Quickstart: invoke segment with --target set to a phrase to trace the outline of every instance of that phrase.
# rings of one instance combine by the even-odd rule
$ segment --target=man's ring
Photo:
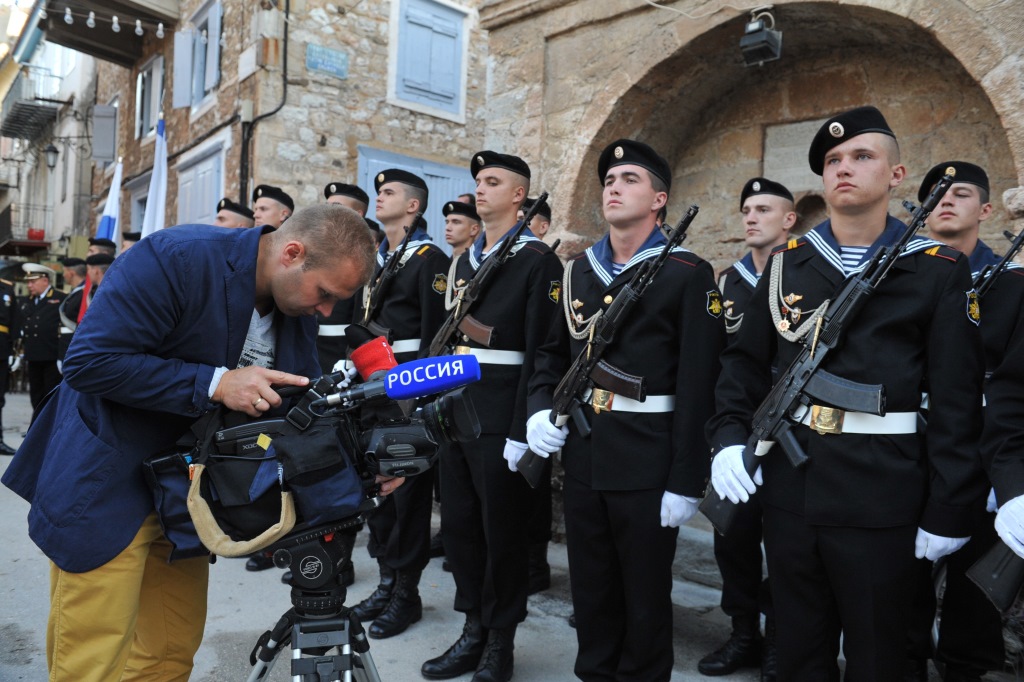
[[[262,396],[252,403],[252,405],[255,409],[264,399]]]

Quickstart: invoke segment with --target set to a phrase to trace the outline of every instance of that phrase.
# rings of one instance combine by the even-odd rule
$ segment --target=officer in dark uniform
[[[53,270],[37,263],[24,263],[22,267],[29,293],[21,311],[22,333],[25,360],[27,364],[30,392],[30,399],[33,409],[33,422],[37,414],[39,406],[45,396],[60,383],[61,377],[57,364],[60,319],[59,306],[64,297],[63,293],[54,289],[52,283],[56,274]]]
[[[822,368],[841,378],[885,387],[886,413],[883,417],[816,405],[792,415],[794,434],[810,461],[795,469],[778,447],[770,449],[752,480],[740,462],[753,414],[771,389],[772,367],[787,368],[803,343],[813,344],[813,332],[838,286],[882,247],[898,240],[906,226],[887,213],[891,193],[905,178],[894,133],[876,107],[862,107],[829,118],[814,137],[808,157],[812,171],[821,176],[831,218],[775,252],[750,301],[738,337],[722,355],[722,375],[716,389],[717,412],[706,428],[714,451],[711,494],[745,502],[762,481],[763,528],[777,628],[778,679],[794,681],[840,679],[836,659],[842,630],[847,679],[902,680],[918,558],[937,559],[964,546],[985,492],[976,445],[980,430],[982,358],[978,307],[971,302],[972,285],[966,256],[922,236],[913,239],[845,331],[837,351],[829,355]],[[930,417],[924,434],[917,434],[917,416],[923,385],[930,387]]]
[[[602,359],[621,371],[646,381],[646,399],[631,399],[621,388],[596,381],[587,410],[593,434],[583,439],[575,429],[554,427],[549,418],[553,392],[574,359],[586,349],[591,328],[645,261],[658,257],[667,241],[655,220],[667,201],[672,180],[669,163],[644,143],[622,139],[608,145],[598,160],[598,179],[603,184],[602,207],[610,233],[566,264],[562,284],[564,315],[557,315],[547,342],[541,347],[530,383],[528,435],[531,450],[548,456],[564,441],[562,453],[566,534],[579,648],[574,673],[582,680],[669,680],[673,666],[671,576],[678,527],[694,515],[707,478],[708,462],[703,426],[713,411],[713,392],[725,339],[721,301],[709,263],[677,246],[620,330]]]
[[[500,267],[464,321],[456,352],[474,354],[481,365],[482,379],[466,388],[481,423],[481,437],[474,442],[454,444],[441,450],[442,522],[446,555],[456,582],[455,609],[467,615],[462,635],[446,652],[424,663],[420,671],[427,679],[446,679],[476,670],[473,681],[507,680],[512,676],[515,628],[526,616],[527,580],[526,523],[532,500],[530,487],[514,467],[526,449],[526,390],[536,354],[558,309],[561,267],[557,256],[527,229],[513,247],[513,255]],[[450,289],[464,288],[491,253],[517,224],[517,211],[529,192],[530,168],[520,157],[483,150],[473,155],[470,168],[476,182],[476,208],[484,224],[484,232],[474,245],[455,261],[448,277]],[[456,290],[448,302],[454,308]]]
[[[276,228],[281,226],[294,212],[294,200],[279,187],[268,185],[257,185],[254,190],[252,196],[255,226],[270,225]]]
[[[122,254],[128,250],[142,239],[142,232],[122,232],[122,239],[121,252]]]
[[[938,645],[933,657],[945,666],[945,680],[966,681],[979,680],[989,670],[1001,670],[1005,658],[1001,616],[986,597],[966,576],[966,570],[999,540],[994,527],[994,506],[977,521],[966,547],[946,558],[946,578]],[[980,224],[992,213],[987,173],[977,165],[961,161],[949,161],[935,166],[924,176],[917,199],[923,201],[949,166],[956,170],[956,180],[928,219],[929,236],[965,254],[975,279],[988,267],[996,265],[1001,259],[979,237]],[[1021,322],[1021,308],[1024,303],[1024,269],[1010,263],[980,303],[984,314],[980,327],[987,375],[1002,363],[1013,331]],[[936,605],[932,577],[932,563],[921,560],[920,575],[922,606],[911,635],[912,660],[908,664],[908,678],[927,680],[926,659],[929,653]],[[987,422],[991,409],[991,402],[984,411]]]
[[[416,215],[427,208],[428,187],[421,177],[400,169],[388,169],[375,176],[376,215],[386,236],[378,249],[376,272],[361,296],[355,319],[376,334],[389,339],[399,363],[425,356],[436,332],[444,320],[449,260],[446,254],[431,241],[422,222],[413,224]],[[408,486],[401,496],[377,509],[367,520],[370,531],[369,552],[379,563],[381,581],[373,593],[353,608],[353,613],[362,620],[374,620],[368,631],[371,637],[381,639],[399,634],[422,617],[422,604],[418,589],[421,573],[429,561],[430,523],[433,485],[431,476],[418,476],[408,480]],[[382,272],[392,258],[399,258],[396,274],[383,285],[376,286]],[[401,255],[398,250],[406,235],[406,227],[412,231]]]
[[[83,310],[83,298],[86,293],[85,288],[88,281],[86,275],[86,261],[79,258],[70,257],[62,260],[64,281],[72,287],[59,306],[60,325],[59,330],[58,361],[63,362],[74,332],[80,319],[80,314]]]
[[[722,609],[732,620],[732,634],[723,646],[701,659],[698,664],[699,673],[709,676],[727,675],[742,667],[761,667],[764,682],[774,681],[774,620],[770,611],[770,593],[762,574],[762,528],[760,499],[755,496],[749,503],[740,507],[728,536],[714,533],[714,553],[722,578]],[[736,339],[749,300],[773,250],[785,242],[796,220],[792,193],[782,184],[763,177],[749,179],[741,191],[740,208],[743,218],[745,243],[752,250],[719,275],[718,284],[722,294],[726,329],[730,339]],[[767,616],[763,643],[760,632],[760,615],[763,611]]]
[[[234,201],[227,197],[223,197],[217,204],[217,211],[213,224],[217,226],[229,228],[249,228],[255,226],[254,215],[252,210],[241,204]]]
[[[10,373],[10,366],[8,359],[14,355],[14,339],[18,338],[19,332],[19,314],[13,282],[5,279],[0,279],[0,455],[13,455],[15,450],[4,442],[3,437],[2,411],[5,404],[5,396],[9,387]]]

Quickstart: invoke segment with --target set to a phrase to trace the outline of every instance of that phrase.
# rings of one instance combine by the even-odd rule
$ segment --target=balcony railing
[[[51,230],[53,219],[53,209],[49,206],[36,204],[16,203],[11,206],[11,238],[20,241],[46,241]]]
[[[0,122],[0,132],[3,136],[31,140],[37,139],[41,132],[56,121],[59,102],[52,101],[59,91],[62,79],[53,75],[47,70],[34,67],[24,67],[14,80],[11,87],[3,101],[2,118]]]

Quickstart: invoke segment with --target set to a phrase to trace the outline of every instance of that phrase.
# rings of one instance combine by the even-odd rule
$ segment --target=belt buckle
[[[845,415],[845,411],[838,408],[816,405],[812,405],[811,414],[810,428],[822,435],[831,434],[842,434],[842,428]]]
[[[454,348],[454,355],[467,355],[471,354],[471,348],[468,346],[459,345]]]
[[[615,393],[604,389],[600,389],[595,387],[592,392],[590,401],[595,413],[598,414],[603,411],[611,411]]]

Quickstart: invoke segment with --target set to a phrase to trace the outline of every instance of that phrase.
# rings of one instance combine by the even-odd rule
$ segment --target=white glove
[[[510,471],[517,472],[517,465],[519,461],[528,449],[528,445],[511,439],[506,439],[506,444],[504,450],[503,455],[508,464]]]
[[[918,559],[925,558],[933,562],[960,549],[969,541],[970,537],[952,538],[934,535],[918,527],[915,543],[915,555]]]
[[[1024,558],[1024,496],[1019,496],[1009,500],[1000,507],[996,518],[994,527],[1000,538],[1019,556]]]
[[[358,374],[358,370],[354,366],[348,366],[347,360],[341,359],[332,367],[332,373],[344,372],[345,373],[341,380],[336,384],[339,389],[347,389],[350,385],[353,378]]]
[[[986,511],[992,513],[997,512],[999,509],[994,488],[991,488],[987,500],[986,507]]]
[[[745,470],[742,459],[744,445],[733,445],[723,449],[713,458],[711,470],[711,482],[714,489],[721,499],[729,498],[734,504],[748,501],[751,494],[756,491],[756,486],[763,483],[762,475],[760,466],[756,469],[753,480]]]
[[[686,523],[698,512],[698,502],[697,498],[682,496],[666,491],[663,495],[661,503],[661,526],[677,528]]]
[[[552,453],[558,451],[565,443],[568,433],[568,426],[556,427],[550,420],[550,410],[543,410],[537,412],[528,419],[526,428],[528,445],[531,450],[540,456],[546,458]]]
[[[59,373],[62,374],[62,363],[61,359],[56,361],[57,368]]]

